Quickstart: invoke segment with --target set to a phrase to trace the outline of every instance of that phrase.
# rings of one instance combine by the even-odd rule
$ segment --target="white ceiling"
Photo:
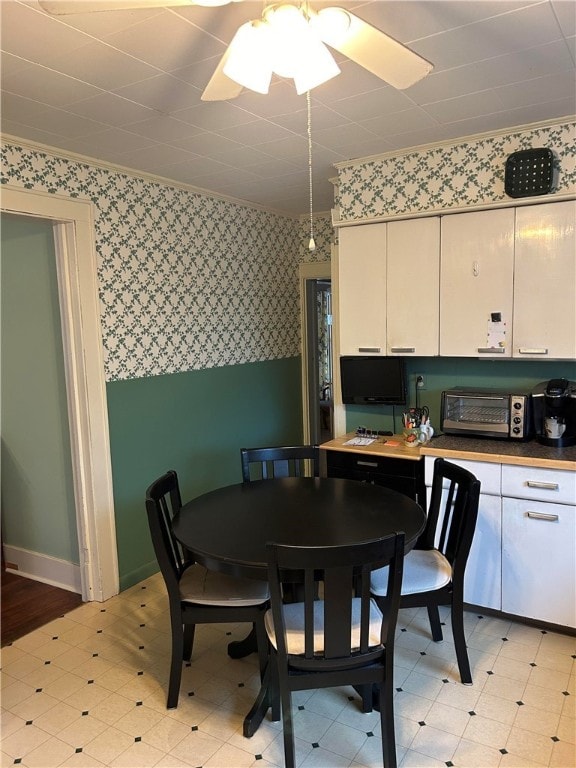
[[[297,96],[290,81],[275,80],[268,96],[244,91],[235,101],[202,103],[200,95],[240,23],[260,16],[263,2],[241,2],[217,8],[193,7],[104,12],[56,17],[46,14],[34,0],[1,0],[2,129],[5,133],[293,214],[308,211],[308,157],[305,95]],[[336,5],[345,6],[435,64],[432,74],[405,91],[398,91],[338,54],[341,75],[312,91],[312,124],[315,210],[327,210],[333,205],[333,190],[328,178],[336,176],[333,163],[576,114],[576,0],[411,0],[339,2],[312,2],[313,7]]]

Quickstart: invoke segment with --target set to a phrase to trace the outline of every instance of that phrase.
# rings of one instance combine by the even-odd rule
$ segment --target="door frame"
[[[107,405],[100,317],[96,252],[94,238],[93,205],[88,201],[73,200],[59,195],[22,190],[7,185],[2,188],[0,207],[3,212],[48,219],[53,222],[63,343],[76,515],[78,532],[82,597],[84,601],[103,601],[119,593],[119,579]]]

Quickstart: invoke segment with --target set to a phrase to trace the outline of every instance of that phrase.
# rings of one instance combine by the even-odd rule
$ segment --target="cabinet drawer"
[[[421,471],[421,462],[417,461],[393,458],[374,455],[339,451],[327,451],[327,467],[329,476],[331,468],[338,468],[345,471],[354,472],[364,472],[411,478],[417,478]]]
[[[494,463],[463,460],[451,458],[447,460],[469,471],[477,477],[481,483],[481,494],[501,496],[501,465]],[[431,486],[433,478],[433,467],[435,458],[427,456],[425,459],[425,482],[426,486]]]
[[[508,497],[523,498],[563,504],[576,504],[576,476],[574,472],[568,471],[508,465],[502,465],[502,495]]]

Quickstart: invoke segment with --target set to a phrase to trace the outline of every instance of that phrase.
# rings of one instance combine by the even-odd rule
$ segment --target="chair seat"
[[[282,609],[284,614],[287,640],[287,653],[294,655],[301,655],[305,653],[304,640],[304,603],[294,603],[284,604]],[[317,600],[314,605],[314,653],[322,653],[324,649],[324,623],[323,600]],[[382,614],[375,602],[371,599],[370,612],[369,639],[369,647],[375,647],[381,645]],[[352,598],[352,649],[359,650],[360,645],[360,598]],[[272,611],[268,609],[264,618],[266,630],[271,644],[277,649],[276,636],[273,622]]]
[[[223,606],[227,605],[242,606],[256,605],[264,602],[269,599],[269,591],[267,582],[254,579],[232,577],[222,573],[210,570],[198,564],[193,564],[184,571],[180,580],[180,594],[183,601],[192,603]]]
[[[404,569],[402,583],[401,594],[406,595],[437,590],[449,584],[452,578],[452,569],[448,560],[438,550],[413,550],[404,558]],[[371,592],[375,595],[386,595],[388,572],[387,567],[373,571],[371,578]]]

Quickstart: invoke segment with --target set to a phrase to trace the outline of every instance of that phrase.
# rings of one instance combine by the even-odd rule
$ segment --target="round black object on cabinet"
[[[553,191],[555,176],[555,156],[551,149],[545,148],[534,148],[515,152],[508,156],[505,167],[505,191],[508,196],[516,198],[547,194]]]

